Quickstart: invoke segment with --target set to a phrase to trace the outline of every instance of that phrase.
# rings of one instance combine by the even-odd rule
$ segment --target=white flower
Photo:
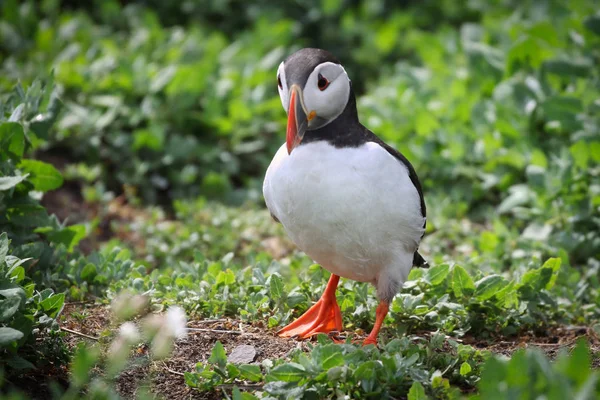
[[[165,328],[166,328],[171,336],[177,338],[184,338],[187,334],[187,320],[186,315],[183,309],[176,306],[174,306],[169,308],[166,314]]]
[[[127,320],[138,315],[145,314],[149,303],[149,297],[144,295],[132,295],[126,292],[121,292],[112,302],[111,307],[118,320]]]
[[[120,336],[128,342],[131,343],[138,341],[140,336],[138,330],[136,326],[133,322],[125,322],[120,326],[119,331]]]
[[[158,359],[162,359],[168,357],[172,350],[173,346],[173,337],[171,336],[159,333],[154,338],[151,344],[152,353],[154,358]]]

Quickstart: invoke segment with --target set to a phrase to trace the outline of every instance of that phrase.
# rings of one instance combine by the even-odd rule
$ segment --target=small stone
[[[256,350],[254,346],[248,345],[240,345],[233,349],[231,353],[228,358],[228,362],[236,364],[247,364],[253,362],[256,357]]]

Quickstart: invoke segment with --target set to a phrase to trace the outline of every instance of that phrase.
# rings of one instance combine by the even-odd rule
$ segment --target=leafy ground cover
[[[90,7],[64,1],[7,1],[1,4],[0,35],[0,392],[8,398],[174,398],[483,398],[597,398],[600,394],[600,85],[600,17],[592,2],[471,2],[465,7],[452,3],[332,1],[269,5],[262,1],[221,3],[192,1],[184,3],[105,1]],[[276,338],[274,331],[305,311],[323,290],[329,274],[296,249],[261,204],[260,183],[267,164],[282,140],[285,119],[276,95],[274,71],[285,54],[306,45],[330,48],[343,60],[356,88],[362,121],[413,161],[425,188],[429,227],[421,248],[432,267],[413,270],[391,307],[378,348],[353,345],[373,324],[376,300],[371,287],[343,279],[337,294],[345,322],[340,345],[323,335],[308,343]]]

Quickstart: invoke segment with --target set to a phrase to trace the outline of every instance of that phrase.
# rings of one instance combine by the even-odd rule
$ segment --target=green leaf
[[[184,372],[184,376],[185,384],[190,387],[194,388],[198,388],[200,386],[200,382],[199,375],[195,373],[187,372],[188,371]]]
[[[540,107],[544,114],[546,121],[558,121],[562,124],[569,125],[575,120],[576,114],[583,112],[583,104],[581,99],[574,97],[560,96],[556,95],[548,98],[541,102]]]
[[[12,224],[22,227],[36,227],[45,226],[49,223],[47,211],[44,207],[38,204],[17,204],[17,205],[9,207],[7,213],[8,218]]]
[[[25,146],[25,138],[22,125],[16,122],[6,122],[4,123],[0,123],[0,148],[5,149],[19,160],[23,155]]]
[[[21,297],[21,303],[23,304],[27,301],[27,297],[24,289],[20,286],[13,283],[1,282],[0,280],[0,295],[6,298],[13,297]]]
[[[551,269],[552,271],[552,276],[548,282],[546,284],[545,289],[549,290],[553,287],[556,281],[560,267],[562,263],[562,259],[557,257],[553,258],[549,258],[542,266],[543,269]]]
[[[7,274],[7,276],[8,276],[13,279],[13,282],[17,282],[18,283],[24,280],[25,276],[25,269],[18,265],[16,265],[12,267],[11,268]],[[30,259],[24,259],[20,261],[26,262]]]
[[[484,231],[481,235],[480,242],[480,247],[483,252],[494,252],[497,247],[499,243],[499,241],[497,235],[492,232],[488,231]]]
[[[28,174],[23,174],[25,175],[15,176],[8,176],[0,177],[0,191],[3,191],[11,189],[16,186],[23,181],[30,175]]]
[[[519,206],[521,206],[529,202],[534,195],[531,190],[527,185],[519,184],[509,187],[509,194],[500,204],[497,209],[497,212],[501,214],[508,212]]]
[[[140,129],[133,132],[134,140],[133,147],[136,151],[145,147],[155,151],[159,151],[164,145],[165,135],[160,129],[156,128],[154,129]]]
[[[19,122],[22,118],[24,114],[25,104],[19,104],[13,111],[9,119],[9,122]],[[16,90],[21,92],[22,94],[22,86],[18,83],[15,88]],[[23,98],[24,97],[24,93],[19,97]]]
[[[70,253],[74,248],[85,236],[86,230],[85,225],[79,224],[77,225],[72,225],[68,227],[64,227],[57,230],[52,229],[47,232],[42,232],[39,230],[37,231],[41,233],[45,233],[46,236],[51,242],[64,245]]]
[[[441,264],[431,267],[428,271],[426,276],[426,280],[434,286],[441,284],[445,280],[449,273],[450,268],[448,264]]]
[[[481,399],[498,398],[498,386],[505,383],[508,369],[507,362],[495,357],[489,357],[486,361],[482,369],[481,378],[479,385],[481,395]],[[501,397],[499,398],[508,398],[508,396]]]
[[[452,279],[452,289],[456,297],[460,298],[464,295],[469,295],[473,293],[475,289],[474,283],[471,277],[464,268],[458,265],[453,266]]]
[[[99,356],[99,350],[94,347],[87,347],[83,345],[80,345],[76,352],[70,367],[71,377],[70,383],[77,388],[81,388],[90,381],[91,377],[90,371],[97,361]]]
[[[227,363],[227,356],[224,348],[221,342],[217,341],[214,346],[212,350],[211,355],[208,360],[209,363],[216,365],[221,369],[224,369]]]
[[[587,29],[596,34],[600,36],[600,15],[594,15],[587,17],[584,21],[584,25]]]
[[[177,67],[174,65],[168,65],[157,72],[155,76],[150,85],[150,92],[156,92],[161,91],[171,80],[177,71]]]
[[[8,252],[8,248],[9,244],[8,236],[6,232],[2,232],[0,235],[0,267],[4,264],[6,256]]]
[[[11,343],[20,339],[24,336],[23,332],[12,328],[6,327],[0,327],[0,347],[5,347]]]
[[[243,400],[242,393],[237,386],[234,386],[233,390],[232,391],[232,400]]]
[[[475,297],[479,300],[483,301],[488,299],[492,297],[499,291],[506,286],[507,282],[501,276],[493,274],[485,277],[475,283],[476,287],[475,293]]]
[[[586,59],[574,60],[564,59],[566,60],[553,60],[545,61],[543,65],[543,69],[548,72],[562,76],[572,77],[570,76],[586,78],[588,75],[592,66],[590,61]]]
[[[29,180],[34,186],[35,190],[45,192],[59,188],[63,182],[63,178],[59,171],[52,165],[41,161],[28,159],[20,161],[19,168],[31,174],[32,176]]]
[[[416,381],[414,381],[408,393],[408,400],[425,400],[429,398],[425,393],[425,390],[423,386],[420,382]]]
[[[447,390],[449,387],[449,381],[448,379],[443,377],[441,371],[437,370],[432,374],[431,379],[431,385],[433,389],[442,389]]]
[[[576,166],[583,170],[587,169],[588,163],[591,157],[589,146],[586,142],[581,140],[582,141],[578,141],[571,146],[569,150],[574,160]]]
[[[95,277],[97,274],[97,270],[95,265],[91,263],[89,263],[85,265],[85,266],[82,270],[81,274],[81,278],[83,281],[92,282]]]
[[[512,46],[508,53],[507,62],[509,70],[512,74],[522,64],[531,66],[534,68],[538,68],[546,57],[553,55],[552,54],[548,47],[544,42],[545,41],[533,36],[525,35],[520,37],[512,43]]]
[[[467,362],[463,362],[461,365],[460,370],[460,375],[465,376],[469,374],[472,370],[472,369],[471,365]]]
[[[440,125],[435,115],[429,111],[422,110],[418,112],[415,121],[415,129],[418,135],[425,136],[429,136],[433,132],[440,127]]]
[[[260,367],[258,365],[242,364],[238,366],[240,373],[240,378],[254,382],[260,382],[263,378]]]
[[[561,262],[561,258],[551,258],[546,261],[542,267],[527,271],[523,276],[521,280],[521,285],[529,285],[536,291],[544,289],[551,289],[556,281]]]
[[[32,363],[25,359],[17,355],[13,355],[7,360],[7,364],[12,368],[18,370],[23,370],[34,369],[36,368]]]
[[[590,369],[591,361],[590,353],[584,339],[579,339],[569,358],[566,370],[566,375],[572,380],[577,383],[577,387],[583,385],[591,373]]]
[[[230,363],[229,362],[226,366],[227,377],[230,379],[235,379],[239,377],[240,373],[239,367],[234,364]]]
[[[339,345],[333,344],[328,344],[326,345],[317,347],[313,350],[312,355],[313,359],[320,364],[323,369],[327,370],[334,367],[341,366],[345,364],[343,355],[342,350]]]
[[[0,322],[6,321],[12,317],[18,309],[21,303],[21,296],[12,296],[5,299],[0,300]]]
[[[360,380],[361,385],[366,392],[371,392],[375,388],[376,384],[376,376],[378,368],[381,364],[378,363],[372,360],[370,360],[361,364],[355,371],[354,375],[357,380]]]
[[[307,374],[306,371],[302,365],[293,362],[281,365],[275,368],[271,371],[267,377],[268,381],[298,382],[304,378]]]
[[[61,312],[64,306],[65,297],[65,293],[59,293],[51,296],[40,302],[40,305],[44,311],[48,314],[49,317],[54,318]]]
[[[228,285],[226,286],[231,285],[235,283],[235,274],[229,269],[228,269],[224,271],[219,271],[216,278],[216,283],[217,285],[221,284]]]
[[[276,301],[284,297],[284,286],[282,278],[279,275],[275,273],[271,275],[269,289],[272,299]]]
[[[48,133],[51,127],[56,120],[63,106],[62,102],[58,96],[58,91],[55,89],[50,92],[48,101],[48,105],[45,113],[37,116],[29,125],[29,129],[38,137],[42,139],[47,140],[49,136]],[[28,94],[29,96],[29,89]]]

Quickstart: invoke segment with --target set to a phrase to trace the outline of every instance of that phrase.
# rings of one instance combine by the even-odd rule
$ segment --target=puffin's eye
[[[278,84],[278,86],[281,90],[282,88],[282,84],[281,79],[279,74],[277,78]]]
[[[330,82],[324,77],[319,73],[318,77],[318,81],[317,83],[318,87],[321,91],[325,90],[328,86]]]

